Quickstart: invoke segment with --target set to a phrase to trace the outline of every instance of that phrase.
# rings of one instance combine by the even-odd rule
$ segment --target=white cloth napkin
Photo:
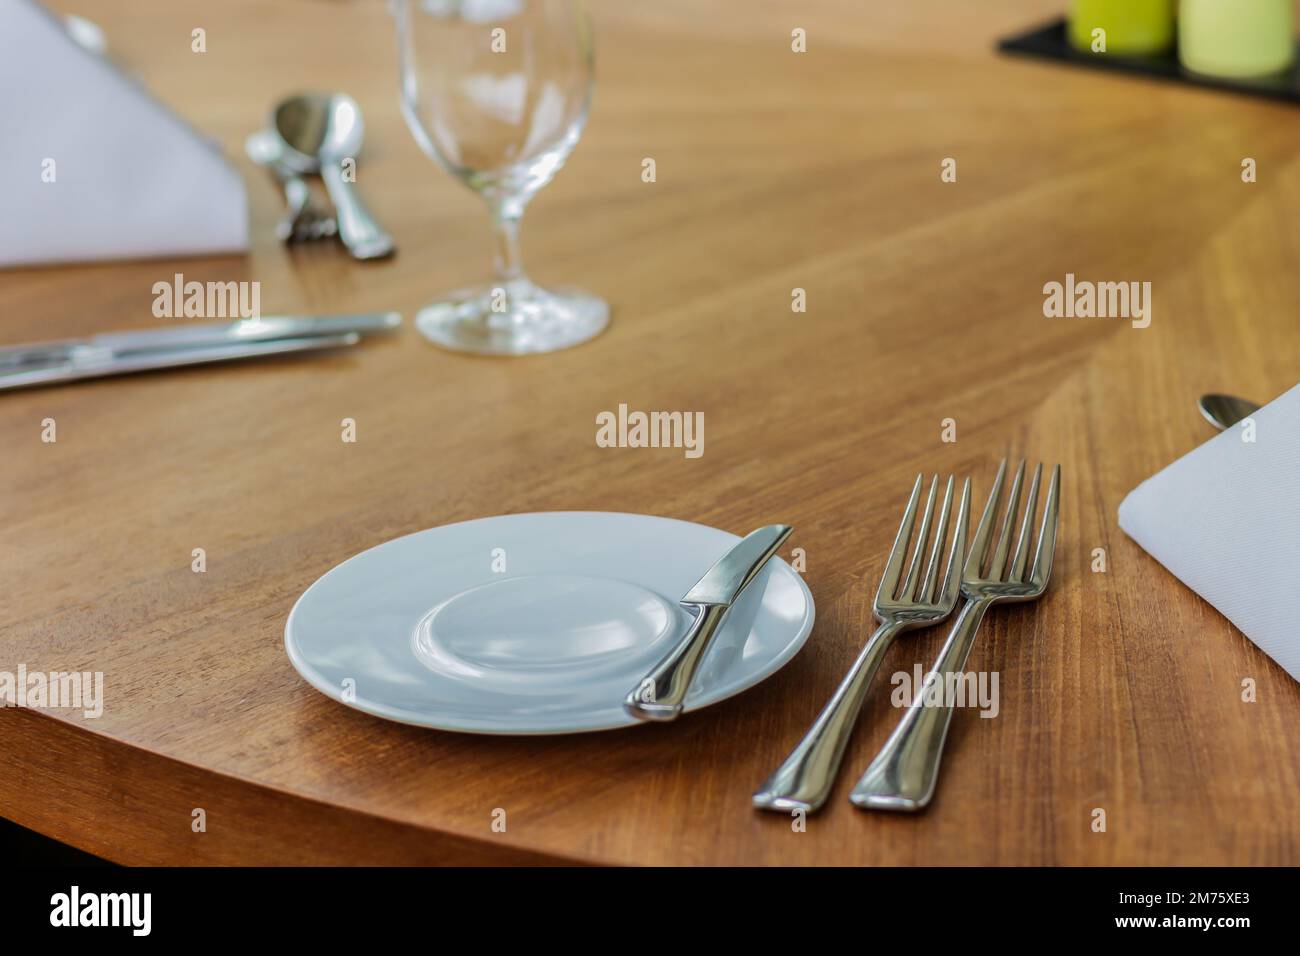
[[[1164,566],[1217,609],[1294,678],[1300,681],[1300,389],[1298,385],[1252,416],[1253,427],[1233,426],[1181,458],[1133,490],[1119,506],[1119,526]]]
[[[216,254],[248,249],[247,201],[242,178],[215,146],[164,107],[105,58],[83,48],[69,34],[62,20],[33,0],[0,0],[0,203],[0,266],[135,257]]]

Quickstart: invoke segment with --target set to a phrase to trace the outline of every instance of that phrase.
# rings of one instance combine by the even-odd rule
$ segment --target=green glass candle
[[[1094,30],[1105,30],[1105,53],[1124,55],[1159,53],[1172,47],[1175,33],[1176,0],[1072,0],[1069,19],[1069,37],[1073,46],[1082,51],[1094,51]]]
[[[1295,49],[1292,0],[1182,0],[1179,30],[1180,59],[1187,69],[1204,74],[1228,78],[1243,78],[1266,75],[1283,71],[1293,64]]]

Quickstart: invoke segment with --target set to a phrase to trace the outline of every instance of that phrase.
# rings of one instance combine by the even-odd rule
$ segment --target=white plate
[[[691,616],[677,601],[740,537],[711,527],[667,518],[618,513],[556,512],[491,517],[444,526],[398,538],[355,556],[326,573],[299,598],[286,623],[285,648],[297,672],[325,695],[368,713],[411,724],[448,730],[497,734],[553,734],[608,729],[641,723],[624,712],[621,702],[688,627]],[[775,557],[733,607],[710,646],[684,706],[695,710],[744,691],[774,673],[800,650],[815,619],[812,596],[800,576]]]

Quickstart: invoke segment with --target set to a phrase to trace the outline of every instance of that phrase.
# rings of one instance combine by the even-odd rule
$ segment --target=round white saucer
[[[640,723],[623,711],[622,701],[689,626],[691,615],[677,601],[740,537],[710,527],[668,518],[619,513],[551,512],[485,518],[422,531],[374,547],[329,570],[298,599],[286,623],[285,648],[297,672],[325,695],[368,713],[411,724],[455,731],[498,734],[555,734],[616,728]],[[708,651],[684,707],[695,711],[747,689],[774,673],[799,651],[811,631],[815,607],[805,582],[783,561],[774,557],[731,609]]]

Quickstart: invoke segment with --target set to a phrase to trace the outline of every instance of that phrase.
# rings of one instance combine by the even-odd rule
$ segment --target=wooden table
[[[1116,529],[1116,508],[1127,490],[1210,435],[1193,402],[1212,389],[1270,399],[1299,379],[1300,122],[1286,106],[996,56],[993,39],[1058,12],[1052,0],[919,0],[898,4],[604,3],[595,5],[600,80],[590,124],[568,167],[534,202],[524,227],[526,263],[541,281],[583,283],[613,303],[613,326],[590,345],[533,360],[482,360],[437,351],[411,330],[341,356],[172,373],[10,394],[2,399],[0,669],[105,671],[107,708],[97,721],[69,711],[0,710],[0,816],[124,863],[352,863],[1297,864],[1300,686]],[[773,520],[793,523],[818,613],[806,650],[761,688],[668,726],[545,739],[482,738],[399,726],[338,706],[300,680],[281,648],[285,617],[302,589],[343,558],[403,533],[472,517],[555,508],[666,514],[740,532]],[[0,322],[8,342],[148,325],[155,280],[260,279],[263,311],[414,310],[442,290],[486,276],[491,247],[482,206],[420,154],[398,116],[392,27],[380,3],[62,1],[102,23],[115,56],[164,100],[222,142],[248,179],[256,248],[248,257],[17,270],[0,276]],[[748,796],[814,717],[872,626],[870,603],[905,492],[917,471],[970,473],[982,499],[1004,454],[1064,464],[1062,530],[1053,590],[1040,605],[991,613],[969,667],[1000,673],[1000,717],[958,713],[936,803],[921,817],[858,813],[845,802],[849,786],[898,718],[882,691],[868,707],[830,806],[799,833],[788,819],[751,811]],[[240,148],[278,94],[310,87],[347,89],[365,108],[369,135],[359,185],[402,249],[392,263],[357,265],[330,246],[285,251],[271,236],[279,198]],[[1153,282],[1153,324],[1142,331],[1115,319],[1044,319],[1042,286],[1065,277]],[[596,447],[594,415],[618,407],[704,411],[707,453]],[[942,631],[899,641],[882,674],[933,660]],[[792,28],[807,29],[808,53],[790,52]],[[208,53],[189,51],[193,27],[206,28]],[[1242,158],[1257,159],[1259,182],[1241,182]],[[940,181],[943,158],[958,160],[958,182]],[[358,442],[340,441],[341,419],[356,419]],[[44,418],[57,420],[57,444],[40,441]],[[806,289],[807,313],[791,312],[793,288]],[[642,158],[656,159],[657,182],[641,181]],[[1258,702],[1241,701],[1245,677],[1257,681]],[[945,418],[956,420],[957,442],[940,440]],[[507,810],[507,832],[492,831],[494,809]]]

